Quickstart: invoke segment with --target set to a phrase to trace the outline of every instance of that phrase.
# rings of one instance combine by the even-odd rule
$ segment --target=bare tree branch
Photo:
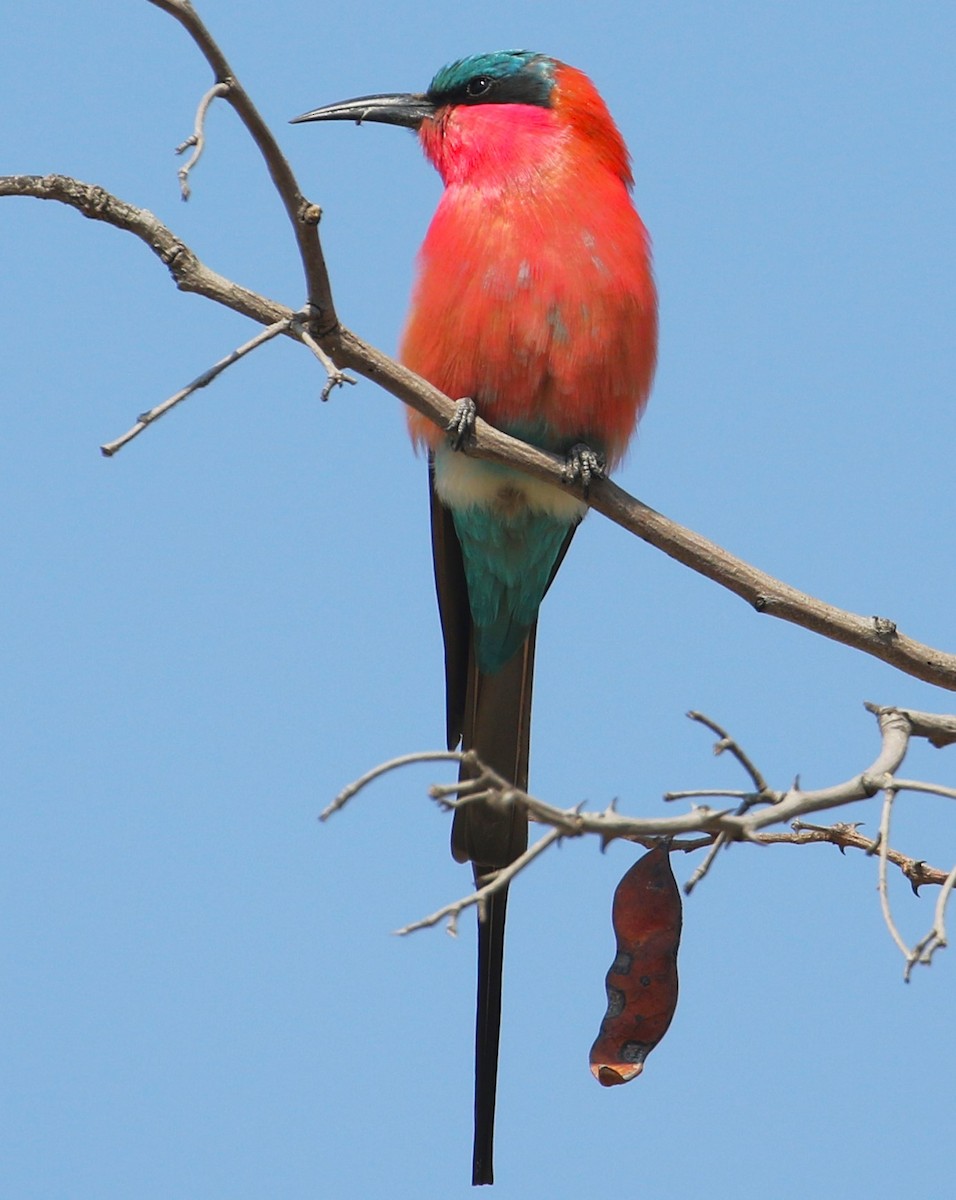
[[[872,765],[846,782],[811,792],[772,790],[754,761],[724,729],[711,719],[695,711],[687,715],[718,734],[717,752],[730,751],[760,790],[733,794],[742,801],[734,813],[699,806],[678,817],[635,818],[618,814],[613,802],[601,813],[587,813],[580,806],[562,810],[518,789],[480,761],[473,752],[433,752],[405,756],[383,763],[343,790],[321,816],[325,819],[380,775],[416,762],[441,761],[467,765],[470,777],[448,784],[432,785],[428,793],[444,809],[456,809],[479,800],[505,807],[519,803],[533,820],[549,826],[551,832],[482,887],[398,931],[406,934],[450,918],[449,930],[454,933],[459,913],[470,906],[480,905],[497,889],[504,886],[553,844],[565,838],[597,834],[603,846],[616,837],[649,846],[668,838],[672,850],[687,852],[706,847],[709,853],[684,886],[687,893],[705,876],[721,850],[736,840],[766,845],[829,842],[844,850],[850,846],[878,856],[878,887],[883,915],[890,933],[906,959],[905,979],[917,963],[929,963],[935,950],[946,945],[945,908],[956,881],[956,867],[948,873],[892,849],[889,844],[890,812],[897,793],[905,790],[948,795],[954,790],[940,785],[897,780],[893,773],[903,761],[912,736],[930,739],[952,726],[953,718],[870,704],[866,707],[876,716],[880,732],[880,751]],[[892,861],[909,880],[915,892],[926,883],[941,886],[932,929],[912,950],[907,946],[891,915],[886,866]],[[792,820],[790,832],[762,832],[765,825],[789,821],[793,813],[825,810],[875,796],[880,790],[885,794],[878,840],[863,837],[852,824],[840,823],[826,828]],[[682,795],[726,797],[725,789],[666,794],[665,801]],[[680,840],[678,834],[701,833],[701,839]],[[768,806],[759,812],[750,811],[757,803]]]
[[[640,502],[609,480],[595,480],[587,500],[591,507],[673,558],[747,600],[756,609],[867,653],[914,677],[956,691],[956,656],[923,644],[904,635],[886,618],[867,618],[838,609],[768,575]],[[180,239],[151,213],[120,200],[103,189],[65,176],[0,176],[0,196],[27,196],[66,203],[90,218],[103,221],[137,236],[166,264],[179,290],[201,294],[266,326],[296,316],[296,312],[227,279],[206,267]],[[442,427],[455,417],[454,401],[340,325],[315,341],[338,368],[351,368],[417,410]],[[463,450],[476,457],[514,467],[553,484],[565,486],[563,460],[500,432],[478,417],[473,438]],[[956,720],[951,727],[936,726],[937,746],[956,740]],[[285,333],[302,341],[301,330],[293,326]]]
[[[290,319],[284,318],[267,327],[254,337],[227,355],[205,371],[188,385],[160,404],[139,416],[136,423],[125,433],[113,441],[101,445],[101,454],[110,457],[145,430],[151,424],[196,391],[208,385],[223,371],[244,356],[281,333],[286,332],[292,323]]]
[[[224,277],[203,264],[195,253],[150,211],[129,204],[98,186],[60,175],[34,176],[0,176],[0,196],[25,196],[67,204],[91,220],[101,221],[136,236],[164,263],[179,290],[204,296],[263,325],[271,325],[282,318],[293,319],[296,311],[268,299]]]
[[[768,806],[759,812],[726,811],[698,805],[680,816],[634,817],[618,813],[613,803],[602,812],[587,813],[579,808],[561,809],[515,787],[479,760],[473,751],[437,751],[403,756],[381,764],[342,791],[321,816],[324,821],[369,783],[384,774],[415,762],[440,761],[465,765],[478,776],[431,787],[428,794],[446,809],[454,809],[477,800],[488,802],[490,798],[502,806],[520,802],[532,819],[556,829],[566,838],[596,834],[604,844],[616,839],[644,842],[694,833],[708,835],[705,840],[691,845],[675,842],[675,849],[688,850],[709,844],[723,832],[730,840],[774,844],[783,841],[798,844],[823,840],[873,853],[879,844],[857,834],[854,827],[846,824],[823,828],[793,820],[795,816],[840,807],[870,798],[887,789],[902,790],[904,781],[898,781],[893,772],[905,757],[911,735],[905,709],[870,706],[877,716],[881,737],[880,752],[869,768],[839,784],[806,792],[795,786],[783,792],[765,785],[761,793],[736,793],[752,804],[759,801]],[[928,883],[943,884],[947,874],[890,850],[887,857],[899,866],[916,887]],[[947,795],[951,790],[939,784],[906,782],[910,790]],[[765,826],[792,822],[792,834],[763,834]],[[723,797],[725,789],[697,790],[690,794],[702,797]],[[710,729],[721,729],[708,718],[703,719]],[[751,762],[750,768],[761,781],[764,777]],[[665,799],[686,793],[667,793]],[[721,730],[722,739],[732,740]]]
[[[225,56],[188,0],[148,0],[156,7],[174,17],[188,32],[212,69],[216,83],[228,86],[224,97],[240,117],[260,151],[292,226],[304,268],[308,300],[312,308],[317,332],[321,334],[335,327],[338,321],[334,306],[328,274],[317,230],[322,210],[303,196],[290,166],[272,133],[238,79]]]
[[[617,813],[613,802],[601,813],[585,813],[578,807],[566,810],[557,808],[515,787],[480,760],[473,750],[465,751],[433,751],[401,756],[380,764],[342,790],[320,816],[323,821],[340,809],[370,783],[389,772],[422,762],[439,761],[464,765],[474,776],[459,779],[447,785],[432,785],[427,793],[443,810],[450,811],[476,801],[496,803],[503,807],[519,802],[527,810],[530,818],[556,828],[565,838],[596,834],[606,843],[619,838],[641,842],[645,839],[655,842],[663,836],[672,837],[684,832],[717,831],[720,818],[726,814],[706,809],[695,809],[681,816],[645,819],[622,817]],[[695,849],[711,841],[708,837],[704,842],[680,848]]]

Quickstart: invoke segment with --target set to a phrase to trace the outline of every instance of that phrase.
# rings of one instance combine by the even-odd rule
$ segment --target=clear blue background
[[[299,346],[271,343],[109,462],[96,449],[254,331],[242,318],[174,290],[160,263],[136,240],[51,203],[0,201],[3,410],[0,678],[2,693],[2,1192],[19,1200],[469,1196],[474,921],[453,941],[437,930],[398,940],[389,932],[466,890],[469,875],[447,855],[447,820],[424,797],[433,769],[389,777],[325,827],[315,816],[342,785],[385,757],[442,742],[441,650],[431,582],[424,467],[408,450],[398,403],[365,382],[321,406],[317,366]],[[440,189],[411,136],[386,127],[286,127],[285,119],[319,104],[367,92],[422,89],[444,61],[475,51],[529,45],[585,68],[605,95],[634,153],[638,203],[654,238],[662,317],[661,364],[652,404],[620,481],[647,502],[799,587],[952,650],[956,280],[953,228],[956,13],[949,3],[556,3],[268,5],[203,0],[201,11],[317,201],[341,319],[384,350],[395,350],[418,245]],[[586,1056],[603,1011],[611,892],[634,850],[568,843],[519,881],[511,902],[496,1162],[500,1197],[932,1195],[946,1189],[953,1108],[955,953],[944,952],[908,986],[878,911],[875,862],[826,847],[733,848],[686,905],[679,1015],[639,1082],[606,1092],[589,1077]],[[658,814],[665,789],[742,782],[682,713],[698,707],[730,727],[777,786],[831,784],[864,768],[878,745],[863,699],[947,711],[953,699],[852,651],[768,619],[595,516],[577,538],[541,621],[532,786],[551,801]],[[179,201],[172,148],[187,135],[210,73],[179,25],[146,3],[55,4],[8,5],[0,54],[0,170],[74,173],[157,213],[214,268],[295,307],[304,297],[292,236],[251,143],[226,105],[216,105],[190,204]],[[910,796],[899,803],[893,843],[942,867],[956,860],[953,802]],[[913,939],[929,927],[935,889],[917,899],[894,877],[898,921]],[[918,749],[905,772],[954,784],[953,752]],[[878,803],[843,814],[875,831]]]

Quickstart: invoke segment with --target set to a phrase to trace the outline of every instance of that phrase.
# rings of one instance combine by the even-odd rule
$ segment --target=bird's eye
[[[469,80],[466,86],[466,92],[469,97],[476,98],[483,96],[491,89],[493,80],[488,76],[480,75]]]

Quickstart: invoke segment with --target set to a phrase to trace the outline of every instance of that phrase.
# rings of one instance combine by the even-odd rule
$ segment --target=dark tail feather
[[[490,677],[476,671],[472,656],[467,691],[462,742],[466,748],[474,748],[483,762],[523,790],[527,789],[534,638],[533,628],[522,648],[504,668]],[[493,1184],[493,1148],[507,894],[507,888],[493,894],[479,915],[474,1118],[473,1185]],[[473,861],[476,886],[489,882],[497,870],[516,859],[527,846],[527,817],[517,805],[505,811],[483,804],[468,804],[456,813],[452,833],[452,848],[456,859]]]
[[[482,762],[521,790],[527,790],[535,631],[533,627],[522,647],[500,671],[488,676],[476,670],[473,651],[470,656],[461,735],[462,748],[474,750]],[[458,861],[475,863],[476,879],[507,865],[527,848],[527,819],[522,809],[515,805],[505,810],[488,803],[465,804],[455,815],[452,832],[452,852]],[[473,774],[462,768],[461,777]]]
[[[492,896],[486,907],[485,919],[478,922],[478,979],[475,1061],[474,1140],[472,1184],[476,1185],[493,1184],[493,1147],[502,987],[502,976],[507,893],[506,889]]]
[[[448,748],[474,749],[482,761],[522,790],[527,790],[535,626],[531,627],[525,643],[504,667],[490,676],[479,673],[475,664],[471,616],[461,552],[451,512],[436,497],[432,465],[432,528],[435,574],[445,649]],[[479,915],[473,1175],[474,1185],[493,1183],[493,1145],[507,891],[496,892]],[[470,804],[455,813],[452,831],[452,851],[458,861],[472,861],[478,885],[519,856],[527,847],[527,817],[517,805],[506,811],[488,805]],[[552,569],[550,585],[574,534],[572,527]]]

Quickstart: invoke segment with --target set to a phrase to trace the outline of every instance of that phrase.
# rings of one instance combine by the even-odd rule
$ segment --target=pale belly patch
[[[527,509],[547,514],[569,525],[578,522],[586,514],[587,506],[561,487],[533,478],[511,468],[472,458],[443,445],[435,453],[435,474],[436,490],[443,503],[454,510],[474,506],[496,510],[505,519]]]

